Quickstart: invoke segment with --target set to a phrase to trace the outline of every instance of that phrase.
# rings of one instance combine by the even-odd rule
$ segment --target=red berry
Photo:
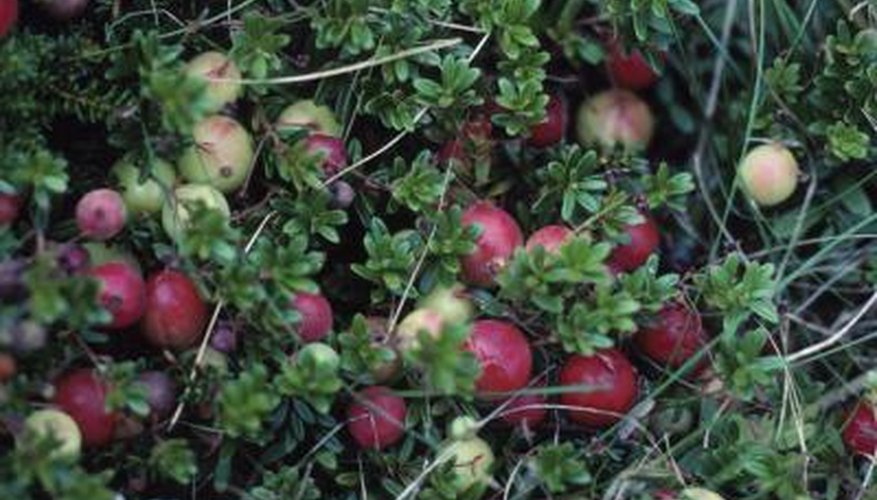
[[[625,52],[620,43],[613,41],[608,46],[607,69],[611,80],[616,86],[631,90],[643,90],[649,88],[657,81],[659,76],[648,63],[639,50],[635,49],[629,53]]]
[[[20,212],[22,201],[20,195],[5,193],[0,193],[0,226],[8,225],[16,221]]]
[[[460,132],[456,137],[446,142],[438,152],[437,160],[440,165],[452,160],[458,162],[467,170],[471,168],[474,158],[489,158],[492,147],[492,124],[487,116],[479,116],[462,124]]]
[[[533,429],[542,423],[545,419],[547,415],[547,410],[545,406],[547,402],[547,397],[543,394],[531,393],[533,394],[522,394],[512,398],[511,400],[502,412],[501,417],[503,421],[512,426],[524,425],[528,428]],[[542,387],[544,384],[538,384],[530,387]]]
[[[89,369],[78,369],[62,375],[55,383],[55,394],[52,402],[71,417],[76,423],[82,435],[84,443],[88,446],[104,446],[112,440],[118,417],[117,413],[109,411],[106,407],[106,397],[109,389],[97,373]]]
[[[80,231],[87,237],[97,240],[107,240],[118,234],[125,227],[127,212],[124,201],[120,194],[110,189],[103,188],[90,191],[78,201],[75,212],[77,225]]]
[[[559,381],[562,386],[582,386],[582,392],[566,392],[561,395],[561,404],[579,409],[569,409],[568,414],[570,419],[589,427],[596,428],[606,427],[615,423],[631,408],[637,395],[637,377],[633,367],[627,358],[617,349],[603,349],[590,356],[576,355],[569,358],[560,373]]]
[[[548,225],[536,231],[528,238],[525,248],[529,252],[533,251],[536,247],[543,247],[549,253],[557,253],[560,247],[573,237],[575,233],[567,227],[562,225]]]
[[[0,0],[0,37],[5,36],[10,31],[17,21],[19,8],[18,0]]]
[[[293,297],[291,304],[294,309],[298,311],[301,316],[300,321],[297,326],[298,333],[303,342],[309,343],[318,341],[324,338],[331,332],[333,325],[333,313],[331,305],[323,295],[300,292]]]
[[[860,401],[847,419],[847,424],[843,431],[842,437],[844,442],[849,449],[856,454],[872,456],[877,452],[877,415],[874,414],[877,410],[873,405],[866,401]]]
[[[523,237],[520,229],[517,223],[510,214],[488,202],[478,202],[468,207],[462,217],[462,223],[467,226],[475,225],[481,228],[480,234],[477,239],[475,251],[461,259],[463,279],[469,283],[478,286],[488,287],[494,285],[494,276],[506,263],[516,248],[522,245]]]
[[[17,372],[17,363],[14,357],[7,353],[0,352],[0,384],[4,383],[11,379]]]
[[[362,448],[370,448],[379,450],[392,445],[399,441],[403,435],[407,409],[403,399],[392,394],[388,388],[381,386],[371,386],[360,391],[348,408],[347,415],[347,428],[356,443]]]
[[[38,2],[49,16],[58,21],[68,21],[82,14],[88,4],[88,0],[43,0]]]
[[[608,264],[613,273],[629,272],[635,270],[645,263],[648,259],[658,248],[660,241],[660,236],[658,227],[651,216],[647,213],[641,212],[644,222],[626,227],[625,232],[629,238],[629,242],[615,247],[608,260]]]
[[[163,371],[149,371],[143,373],[138,377],[138,381],[146,386],[147,392],[147,402],[150,409],[150,417],[156,420],[163,418],[169,415],[174,408],[176,401],[176,396],[177,388],[173,379]]]
[[[307,152],[312,155],[323,154],[322,166],[324,173],[328,176],[332,176],[336,174],[346,167],[348,162],[346,149],[344,143],[340,138],[323,134],[311,134],[304,139]]]
[[[654,500],[677,500],[678,496],[673,490],[667,489],[663,489],[657,491],[653,493]]]
[[[156,347],[183,350],[195,345],[202,336],[208,319],[208,310],[194,282],[186,275],[178,271],[167,269],[151,276],[146,285],[146,308],[143,325],[143,332],[147,340]]]
[[[567,111],[565,102],[558,94],[551,94],[546,110],[546,117],[544,121],[531,128],[528,144],[538,148],[547,147],[558,143],[563,140],[566,124]]]
[[[659,364],[673,368],[678,368],[703,348],[707,343],[700,316],[694,311],[680,303],[672,303],[663,307],[654,320],[640,328],[634,338],[637,348],[644,354]]]
[[[112,329],[124,329],[136,323],[144,313],[146,302],[144,282],[139,272],[127,262],[113,261],[91,268],[88,274],[99,281],[99,299],[101,303],[112,315],[112,322],[106,327]]]
[[[532,353],[526,337],[517,327],[508,322],[496,320],[479,320],[474,323],[471,334],[466,343],[466,349],[475,355],[481,367],[481,373],[475,384],[477,393],[511,392],[525,387],[531,376],[532,366]]]

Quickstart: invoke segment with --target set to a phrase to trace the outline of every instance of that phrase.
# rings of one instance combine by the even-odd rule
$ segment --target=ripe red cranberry
[[[0,37],[4,37],[12,28],[16,23],[18,18],[19,4],[18,0],[0,0]]]
[[[111,442],[119,415],[106,409],[106,399],[109,389],[105,383],[94,370],[86,369],[77,369],[61,376],[55,383],[55,394],[52,402],[71,417],[76,423],[82,435],[83,441],[87,446],[104,446]]]
[[[68,21],[77,17],[83,13],[89,3],[88,0],[41,0],[39,3],[49,16],[58,21]]]
[[[471,169],[474,157],[489,158],[493,146],[492,135],[492,124],[488,116],[482,114],[463,124],[458,135],[444,144],[438,153],[437,160],[439,164],[444,164],[449,161],[456,161],[466,170]]]
[[[542,247],[549,253],[557,253],[560,247],[573,237],[575,233],[567,227],[562,225],[548,225],[534,232],[528,239],[525,246],[528,252],[532,251],[537,247]]]
[[[125,227],[127,212],[124,201],[120,194],[110,189],[103,188],[94,190],[86,194],[78,201],[75,212],[77,225],[82,234],[92,239],[99,240],[107,240],[119,233]]]
[[[545,120],[531,128],[528,144],[538,148],[547,147],[558,143],[562,141],[565,133],[567,120],[567,110],[566,105],[562,97],[557,94],[552,94],[547,105]]]
[[[176,402],[177,386],[173,379],[163,371],[147,371],[139,375],[138,381],[146,386],[147,394],[147,401],[150,411],[149,417],[155,420],[159,420],[168,416],[174,408]]]
[[[0,226],[11,224],[16,221],[20,213],[22,203],[22,199],[18,194],[0,193]]]
[[[611,80],[616,86],[631,90],[643,90],[649,88],[658,80],[659,76],[652,68],[639,50],[635,49],[628,53],[617,40],[613,40],[608,45],[607,69]]]
[[[627,226],[625,231],[630,241],[625,244],[620,244],[614,248],[608,260],[608,265],[613,273],[629,272],[637,269],[648,260],[649,256],[657,250],[660,242],[660,236],[658,227],[653,218],[647,213],[641,211],[644,221],[638,224]]]
[[[634,343],[641,352],[657,363],[670,368],[678,368],[703,348],[706,344],[706,337],[699,314],[683,304],[674,302],[663,307],[654,319],[641,327],[634,338]]]
[[[323,134],[316,133],[308,136],[304,139],[307,152],[312,155],[320,154],[324,156],[322,166],[324,173],[328,176],[332,176],[336,174],[346,167],[348,162],[347,153],[344,143],[340,138]]]
[[[112,321],[106,328],[113,329],[123,329],[131,326],[137,322],[144,313],[146,302],[144,282],[139,272],[128,263],[121,261],[112,261],[92,268],[88,271],[89,275],[99,281],[99,299],[101,303],[112,315]]]
[[[0,385],[11,379],[17,372],[17,363],[14,357],[8,353],[0,352]]]
[[[188,276],[176,270],[166,269],[150,277],[146,286],[146,305],[143,324],[143,332],[147,340],[156,347],[183,350],[195,345],[202,336],[208,317],[208,310],[195,284]]]
[[[331,332],[333,325],[333,313],[331,305],[323,295],[304,292],[299,292],[293,297],[291,306],[299,312],[301,319],[297,326],[297,331],[303,342],[309,343],[318,341],[324,338]]]
[[[575,355],[569,358],[560,372],[559,381],[562,386],[582,386],[582,392],[566,392],[561,394],[561,404],[580,409],[567,411],[570,419],[591,428],[602,428],[613,424],[620,419],[620,415],[626,413],[632,406],[637,395],[637,377],[633,367],[627,358],[617,349],[603,349],[589,356]]]
[[[347,415],[347,428],[356,443],[362,448],[369,448],[379,450],[392,445],[399,441],[404,433],[407,408],[403,399],[391,393],[388,388],[381,386],[371,386],[360,391],[348,408]]]
[[[488,202],[477,202],[467,208],[462,217],[462,223],[467,226],[474,225],[481,228],[480,234],[477,239],[475,251],[461,258],[462,276],[465,281],[476,286],[488,287],[494,285],[494,276],[506,263],[516,248],[522,245],[523,237],[519,226],[509,213]]]
[[[863,400],[858,403],[847,419],[847,424],[843,431],[842,437],[845,444],[849,450],[856,454],[872,456],[877,452],[877,410],[870,402]]]
[[[531,376],[532,366],[532,353],[526,337],[516,326],[509,322],[497,320],[480,320],[475,322],[465,348],[476,356],[481,367],[481,373],[475,384],[478,394],[501,392],[511,392],[525,387]]]
[[[522,394],[512,398],[501,414],[501,419],[506,423],[513,426],[523,425],[530,429],[534,428],[541,424],[545,419],[547,415],[547,410],[545,406],[547,402],[547,398],[544,394],[532,393]],[[545,384],[540,383],[530,387],[536,388],[541,387]]]

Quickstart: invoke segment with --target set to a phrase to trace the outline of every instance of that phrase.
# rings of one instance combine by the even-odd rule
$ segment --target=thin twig
[[[226,302],[221,299],[216,305],[210,320],[204,334],[192,368],[189,375],[190,382],[194,381],[201,365],[219,316]],[[277,214],[273,210],[265,216],[248,242],[244,250],[245,255],[249,253],[269,221]],[[185,407],[185,400],[182,400],[177,406],[171,419],[168,426],[169,431],[173,429],[182,414]]]
[[[717,108],[718,98],[725,66],[725,57],[718,56],[714,64],[712,79],[705,109],[705,122],[702,127],[695,152],[692,158],[693,169],[707,209],[722,234],[729,242],[737,247],[738,252],[746,262],[747,257],[720,217],[717,210],[710,197],[703,172],[702,162],[709,136],[709,125]],[[732,0],[727,3],[722,31],[721,47],[725,47],[729,42],[737,6],[737,0]]]
[[[243,85],[272,85],[301,83],[324,79],[358,71],[371,67],[377,66],[423,53],[454,46],[463,42],[462,38],[453,38],[451,39],[440,39],[426,45],[405,50],[385,56],[369,59],[348,65],[301,75],[297,75],[264,79],[241,79],[219,78],[207,78],[211,81],[227,83],[235,83]]]
[[[860,309],[857,314],[832,336],[808,347],[786,356],[786,363],[792,363],[798,361],[829,347],[841,340],[846,335],[877,302],[877,291],[875,291],[864,305]]]

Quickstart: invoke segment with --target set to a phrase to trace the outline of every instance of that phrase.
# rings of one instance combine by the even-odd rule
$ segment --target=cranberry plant
[[[877,494],[872,478],[877,442],[873,336],[877,253],[874,245],[877,142],[877,12],[873,4],[664,0],[229,1],[0,0],[0,476],[2,498],[227,497],[258,498],[625,498],[866,498]]]

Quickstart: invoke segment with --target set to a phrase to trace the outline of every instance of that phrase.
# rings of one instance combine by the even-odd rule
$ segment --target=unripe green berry
[[[752,200],[761,206],[771,206],[779,204],[791,197],[795,190],[798,182],[798,177],[800,173],[797,162],[789,150],[778,142],[755,147],[746,155],[740,165],[738,173],[744,190]]]
[[[230,208],[223,194],[211,186],[198,184],[189,184],[178,187],[170,198],[166,199],[162,209],[162,225],[168,235],[175,240],[179,239],[188,226],[192,208],[198,202],[203,203],[206,208],[215,210],[226,217],[230,217]]]
[[[240,82],[230,81],[212,81],[211,78],[219,79],[240,80],[241,74],[235,63],[225,55],[219,52],[212,51],[201,54],[190,61],[186,66],[186,73],[205,82],[207,86],[206,94],[208,103],[207,111],[211,113],[219,112],[225,105],[238,100],[242,89]]]
[[[626,90],[615,89],[602,92],[590,98],[581,105],[577,114],[577,134],[579,142],[586,146],[598,146],[605,149],[611,149],[619,145],[627,151],[640,151],[647,148],[653,135],[655,124],[653,115],[647,104],[634,94]]]
[[[224,193],[232,192],[243,184],[252,168],[253,153],[252,138],[243,126],[233,119],[220,115],[214,115],[199,122],[193,129],[194,144],[185,150],[179,161],[180,174],[190,182],[208,184]]]

